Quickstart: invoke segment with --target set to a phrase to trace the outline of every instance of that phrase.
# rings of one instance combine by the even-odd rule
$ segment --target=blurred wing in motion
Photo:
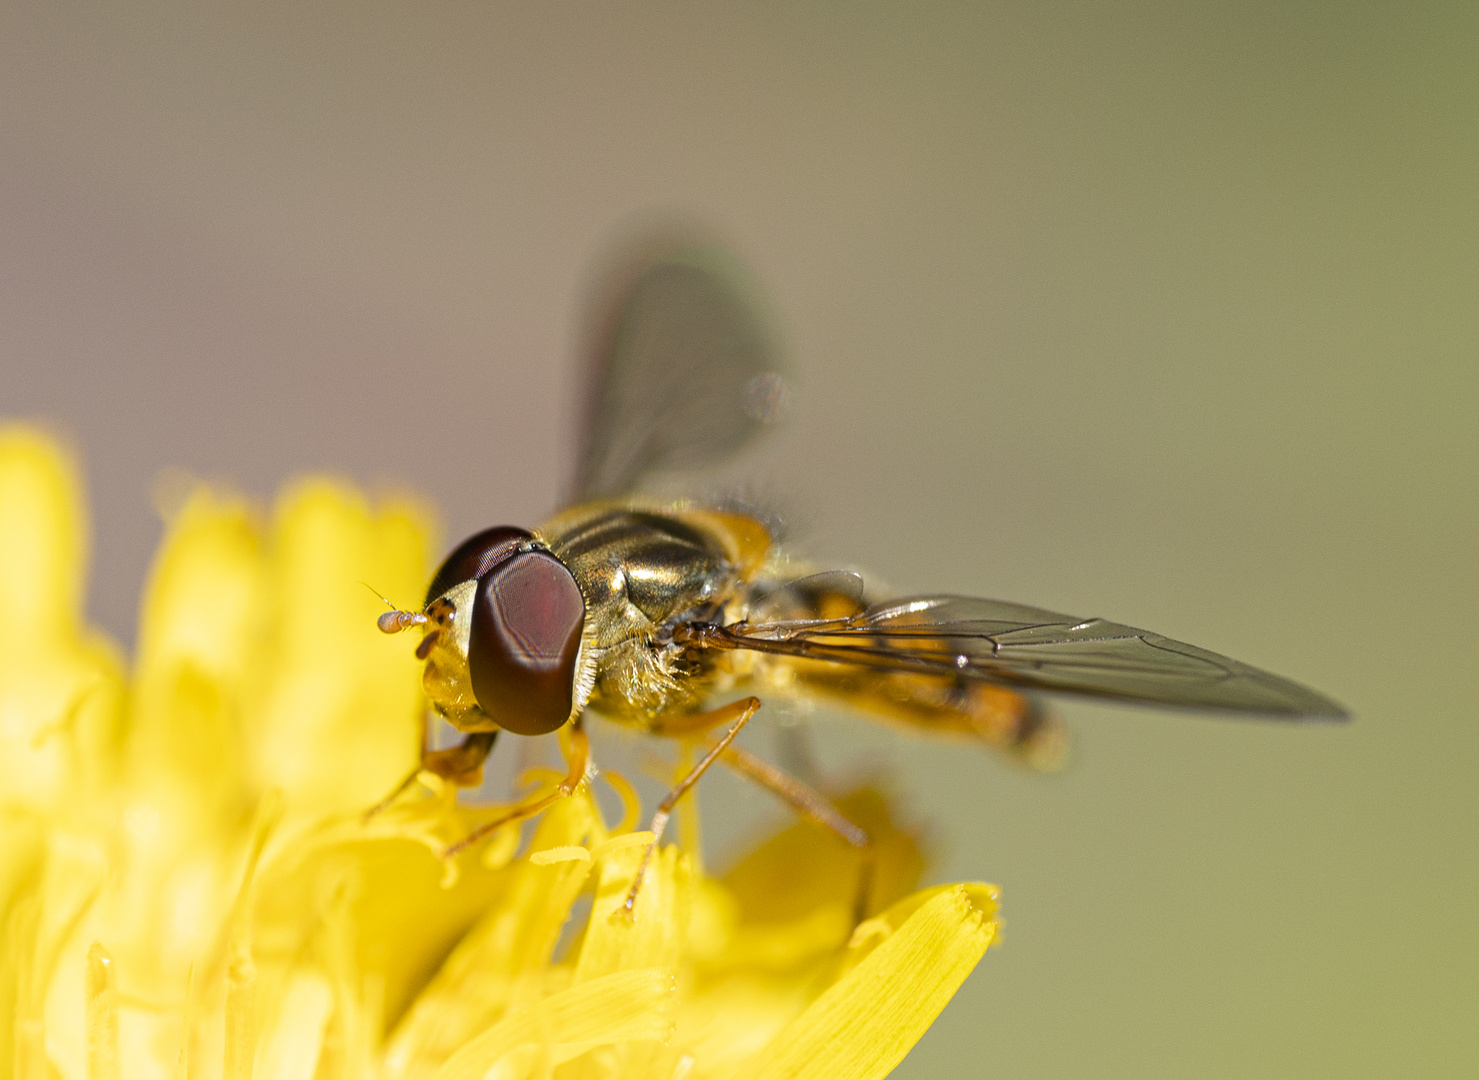
[[[1129,703],[1232,712],[1291,720],[1340,720],[1348,716],[1340,705],[1294,682],[1191,645],[1102,619],[1083,619],[1008,602],[942,595],[907,598],[876,604],[848,618],[734,625],[719,630],[720,645],[889,672],[952,675],[1024,690],[1071,694]]]
[[[620,299],[593,357],[591,396],[574,495],[577,502],[634,491],[648,474],[669,469],[691,469],[713,464],[741,448],[778,417],[786,392],[776,348],[738,276],[726,270],[724,258],[711,249],[698,247],[676,250],[645,264]]]

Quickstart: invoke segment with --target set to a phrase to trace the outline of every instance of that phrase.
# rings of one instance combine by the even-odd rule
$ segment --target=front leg
[[[508,824],[537,815],[556,802],[573,794],[586,776],[589,766],[589,741],[582,724],[582,717],[577,717],[571,724],[567,775],[549,794],[529,799],[513,807],[506,813],[479,826],[466,836],[449,846],[443,853],[443,857],[449,859],[484,837]]]
[[[474,787],[481,784],[483,765],[494,744],[498,731],[470,733],[456,746],[434,751],[423,749],[420,764],[407,775],[384,799],[366,812],[363,819],[367,822],[386,809],[413,784],[423,771],[432,773],[460,787]]]

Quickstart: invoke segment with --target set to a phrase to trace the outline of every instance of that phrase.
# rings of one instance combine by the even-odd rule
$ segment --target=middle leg
[[[730,745],[741,730],[760,708],[761,702],[757,697],[748,697],[713,710],[654,724],[653,733],[668,735],[696,734],[732,721],[731,727],[694,767],[669,793],[659,805],[652,819],[651,830],[653,835],[643,855],[623,908],[629,916],[632,912],[644,877],[673,810],[681,799]]]

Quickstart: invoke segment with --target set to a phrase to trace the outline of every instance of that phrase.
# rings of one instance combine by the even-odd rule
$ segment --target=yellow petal
[[[159,671],[173,671],[186,664],[233,686],[241,681],[252,655],[253,638],[262,617],[262,576],[260,544],[248,504],[243,499],[200,486],[193,490],[167,525],[166,534],[150,572],[143,602],[138,641],[138,678],[146,680]]]
[[[690,908],[691,866],[675,847],[661,848],[652,858],[632,913],[623,907],[651,833],[637,833],[617,838],[596,853],[600,863],[600,880],[575,974],[576,983],[627,968],[659,966],[673,974],[679,966]]]
[[[616,972],[578,984],[508,1017],[470,1042],[452,1056],[437,1074],[437,1080],[488,1080],[530,1076],[541,1066],[547,1069],[604,1044],[663,1039],[669,1035],[676,989],[671,973],[658,969],[637,969]]]
[[[574,976],[576,986],[620,971],[654,966],[675,986],[683,972],[683,947],[686,940],[692,893],[692,863],[676,846],[661,848],[652,858],[632,911],[624,907],[634,876],[653,836],[649,831],[612,838],[593,852],[601,867],[601,875],[582,943]],[[672,1051],[653,1035],[642,1041],[635,1035],[622,1045],[599,1051],[566,1068],[561,1080],[605,1080],[613,1076],[671,1076],[676,1059]]]
[[[891,1071],[926,1030],[980,960],[996,933],[994,890],[987,886],[958,885],[941,889],[904,921],[902,925],[801,1014],[763,1051],[744,1067],[744,1075],[758,1080],[875,1080]]]
[[[312,1080],[322,1052],[325,1033],[334,1005],[333,988],[322,976],[311,972],[299,972],[290,978],[282,995],[276,1016],[258,1059],[259,1064],[255,1074],[271,1080]]]
[[[674,1046],[694,1060],[693,1080],[746,1074],[741,1066],[774,1039],[814,999],[823,984],[818,964],[804,971],[775,974],[753,971],[734,972],[714,981],[707,981],[697,993],[685,997],[678,1012]]]
[[[113,760],[122,690],[121,666],[115,649],[97,635],[83,630],[81,609],[86,569],[85,521],[78,482],[71,459],[48,436],[28,427],[0,428],[0,796],[6,804],[49,810],[77,782],[94,787]]]
[[[0,652],[32,651],[37,641],[51,642],[76,632],[86,571],[86,524],[74,465],[54,441],[33,428],[14,426],[0,429],[0,610],[6,614],[0,622]]]
[[[131,840],[156,849],[176,849],[242,815],[250,798],[242,765],[241,698],[249,686],[255,639],[262,613],[262,580],[260,546],[246,501],[199,486],[189,495],[169,524],[146,587],[140,622],[136,681],[130,706],[128,748],[129,778],[137,800],[129,815]]]
[[[499,888],[490,910],[461,941],[403,1019],[387,1047],[385,1075],[392,1078],[426,1076],[457,1047],[499,1018],[520,993],[538,993],[543,985],[542,977],[573,903],[586,878],[591,862],[585,848],[577,845],[598,826],[598,813],[588,793],[583,791],[555,805],[541,820],[530,847],[536,853],[527,861],[510,866],[498,877]],[[540,854],[569,856],[578,851],[579,857],[540,858]]]
[[[723,882],[733,891],[743,911],[742,921],[753,924],[784,923],[811,916],[821,907],[834,907],[850,913],[855,905],[860,872],[858,851],[810,822],[798,821],[749,853],[724,876]],[[840,811],[869,834],[874,862],[868,908],[876,911],[914,890],[923,872],[926,857],[921,840],[914,832],[900,827],[891,814],[887,798],[876,789],[864,787],[836,801]],[[841,945],[843,938],[829,944]]]
[[[407,502],[375,509],[355,490],[323,479],[296,483],[280,497],[274,516],[268,559],[271,623],[260,706],[253,711],[249,751],[257,786],[283,789],[291,813],[330,813],[363,808],[376,802],[416,764],[420,699],[418,664],[409,637],[388,637],[377,630],[375,619],[385,608],[371,588],[414,608],[423,582],[430,522]]]
[[[442,888],[443,862],[416,839],[367,836],[361,839],[344,839],[269,859],[262,869],[254,915],[255,939],[273,944],[259,952],[258,963],[271,976],[273,963],[289,961],[303,952],[343,945],[325,938],[339,923],[353,926],[353,967],[379,982],[383,1013],[396,1018],[463,934],[499,898],[506,880],[502,871],[490,871],[476,864],[467,867],[451,888]]]

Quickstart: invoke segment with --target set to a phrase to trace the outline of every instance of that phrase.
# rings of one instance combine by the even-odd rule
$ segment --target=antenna
[[[377,627],[385,634],[395,634],[415,626],[427,624],[428,620],[424,614],[400,609],[366,582],[360,581],[363,585],[391,609],[377,618]]]

